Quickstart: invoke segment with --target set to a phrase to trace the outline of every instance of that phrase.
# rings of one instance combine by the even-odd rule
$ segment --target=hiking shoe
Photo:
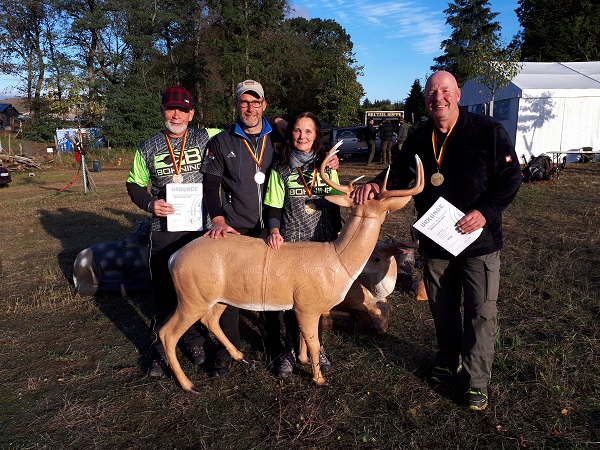
[[[147,371],[147,376],[151,378],[162,378],[164,375],[163,363],[162,361],[154,360],[148,368]]]
[[[487,387],[479,388],[470,387],[465,393],[464,396],[466,402],[470,409],[478,411],[484,410],[488,405],[488,391]]]
[[[329,372],[332,368],[332,365],[325,353],[324,348],[323,346],[320,347],[319,356],[319,361],[321,372],[325,373]]]
[[[276,371],[276,376],[282,378],[290,377],[293,373],[296,361],[295,351],[291,350],[291,351],[286,350],[282,356],[281,361]]]
[[[452,382],[456,373],[461,370],[462,366],[459,366],[457,370],[453,372],[451,369],[445,366],[435,366],[431,371],[429,379],[435,383],[444,384],[448,384]]]
[[[206,360],[206,356],[202,345],[198,346],[197,344],[196,346],[194,346],[189,349],[190,357],[191,360],[193,364],[198,365],[203,364]]]
[[[225,376],[229,371],[231,363],[231,359],[224,360],[222,359],[216,359],[214,365],[208,373],[209,378],[221,378]]]

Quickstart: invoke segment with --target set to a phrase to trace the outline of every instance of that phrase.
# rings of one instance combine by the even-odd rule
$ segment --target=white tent
[[[525,155],[527,160],[542,153],[578,151],[585,147],[592,147],[594,151],[600,150],[600,61],[589,62],[551,63],[525,62],[519,72],[506,87],[496,92],[493,107],[493,114],[505,127],[514,143],[518,157]],[[460,104],[475,112],[486,112],[489,106],[490,94],[489,89],[469,79],[462,88]]]

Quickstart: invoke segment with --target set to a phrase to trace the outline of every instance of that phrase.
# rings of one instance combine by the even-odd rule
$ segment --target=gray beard
[[[167,121],[165,121],[165,127],[168,132],[175,135],[183,134],[186,131],[187,127],[182,125],[181,127],[174,127]]]
[[[241,117],[240,115],[241,122],[243,123],[244,127],[248,129],[252,129],[259,126],[262,122],[262,116],[258,118],[255,122],[248,122],[251,120],[256,120],[253,118],[247,118],[242,115]]]

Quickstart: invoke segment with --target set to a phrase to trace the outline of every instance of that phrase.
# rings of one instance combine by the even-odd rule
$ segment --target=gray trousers
[[[429,300],[429,304],[436,330],[438,349],[436,356],[436,365],[457,369],[462,360],[463,369],[462,374],[469,386],[479,388],[489,385],[494,355],[494,349],[497,327],[497,302],[499,286],[500,250],[494,253],[472,258],[445,260],[425,257],[424,280]],[[463,308],[464,312],[461,316],[461,293],[464,298]]]
[[[369,154],[367,164],[371,164],[374,158],[376,150],[376,141],[374,140],[367,140],[368,150],[369,148]]]

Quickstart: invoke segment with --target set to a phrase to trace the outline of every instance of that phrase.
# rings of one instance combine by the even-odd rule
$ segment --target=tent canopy
[[[567,152],[587,147],[600,151],[600,61],[589,62],[547,63],[525,62],[518,73],[505,88],[498,90],[494,98],[493,115],[503,123],[515,145],[518,154],[536,156],[542,153],[556,151]],[[472,80],[468,80],[462,88],[460,104],[472,111],[480,112],[489,110],[490,90]]]

